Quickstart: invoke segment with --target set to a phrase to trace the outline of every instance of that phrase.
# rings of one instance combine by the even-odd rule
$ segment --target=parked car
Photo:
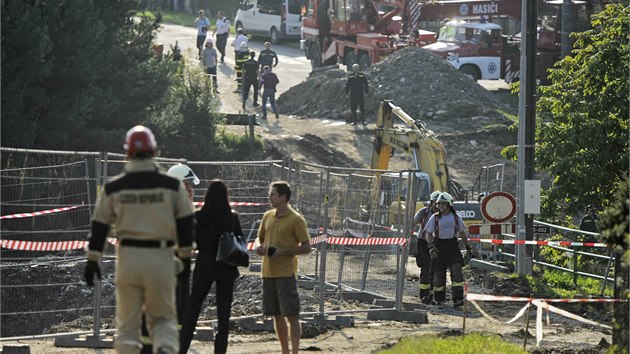
[[[270,42],[275,44],[282,39],[301,38],[301,22],[302,0],[244,0],[237,11],[234,22],[236,29],[243,28],[246,33],[257,36],[261,36],[269,38]]]

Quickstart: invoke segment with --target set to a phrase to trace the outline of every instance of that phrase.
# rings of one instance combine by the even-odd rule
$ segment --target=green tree
[[[2,0],[2,146],[59,149],[98,149],[119,150],[123,134],[130,126],[150,121],[150,112],[147,108],[164,97],[173,81],[177,66],[171,63],[161,62],[152,58],[151,45],[162,17],[137,21],[132,10],[137,3],[132,0],[106,1],[95,0],[75,1],[16,1]]]
[[[592,29],[574,35],[575,43],[572,55],[565,58],[556,65],[550,76],[552,81],[549,86],[541,87],[538,108],[536,159],[537,168],[547,171],[553,176],[552,186],[546,193],[543,204],[546,215],[555,217],[561,210],[570,215],[585,210],[588,205],[612,201],[616,186],[628,172],[629,137],[628,133],[630,48],[628,40],[630,33],[629,7],[619,4],[608,4],[601,13],[592,16]]]
[[[602,214],[600,222],[600,226],[602,230],[602,235],[608,244],[612,245],[614,253],[616,257],[615,272],[616,277],[615,282],[615,298],[630,300],[629,282],[630,266],[630,235],[629,231],[630,225],[629,217],[630,213],[630,201],[629,180],[626,178],[619,183],[613,196],[613,202]],[[615,305],[613,343],[621,349],[626,349],[626,354],[630,344],[630,326],[629,321],[630,317],[630,302],[620,303]]]

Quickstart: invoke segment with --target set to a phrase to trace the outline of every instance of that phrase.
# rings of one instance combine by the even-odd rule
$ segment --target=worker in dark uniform
[[[240,43],[240,49],[236,52],[236,56],[235,71],[236,73],[237,89],[233,92],[238,93],[242,92],[242,88],[243,64],[249,59],[250,53],[246,43]]]
[[[596,213],[596,208],[593,206],[589,206],[589,211],[582,219],[579,226],[580,230],[585,231],[596,233],[599,233],[599,229],[597,224],[598,222],[598,217]],[[589,235],[583,239],[587,242],[596,242],[596,236]]]
[[[242,106],[244,110],[249,94],[251,88],[253,92],[253,107],[259,106],[258,101],[258,92],[259,70],[259,63],[255,59],[256,54],[253,50],[250,54],[249,59],[243,63],[243,75],[242,77],[243,83]]]
[[[419,295],[422,302],[428,305],[432,300],[432,283],[433,279],[432,264],[429,253],[428,246],[424,233],[424,229],[427,224],[427,222],[432,215],[438,212],[436,201],[441,193],[440,191],[435,191],[430,195],[430,199],[427,206],[419,210],[414,216],[412,228],[416,225],[420,225],[417,238],[416,265],[420,268],[419,289]]]
[[[124,172],[111,182],[107,183],[97,199],[91,226],[91,233],[84,276],[87,284],[93,286],[95,278],[101,280],[101,272],[99,264],[107,235],[114,224],[118,240],[116,267],[116,323],[117,333],[115,348],[120,353],[138,353],[142,347],[140,336],[141,318],[144,310],[155,353],[177,353],[179,348],[175,299],[176,274],[180,271],[190,272],[194,216],[193,209],[183,184],[177,179],[160,172],[154,160],[157,145],[151,130],[142,126],[136,126],[127,132],[124,146],[129,160],[124,168]],[[173,246],[177,243],[177,259],[173,254]]]
[[[350,96],[350,101],[352,117],[352,126],[356,125],[357,119],[356,111],[358,106],[361,113],[361,120],[364,125],[368,125],[365,118],[364,95],[368,93],[368,83],[365,75],[359,71],[359,65],[355,63],[352,67],[353,72],[347,76],[348,77],[345,89],[345,94]]]
[[[260,52],[258,56],[258,62],[261,68],[268,66],[271,68],[276,67],[278,63],[278,57],[275,51],[271,50],[271,42],[265,42],[265,49]]]
[[[455,307],[463,306],[464,300],[464,282],[462,269],[464,261],[459,246],[457,236],[460,236],[467,252],[466,257],[472,256],[472,250],[467,238],[466,229],[465,225],[453,208],[453,198],[449,193],[443,192],[438,197],[436,201],[438,206],[439,212],[431,216],[424,230],[427,238],[429,252],[430,256],[433,261],[434,270],[433,289],[434,303],[438,305],[443,305],[445,301],[446,287],[446,272],[450,267],[451,275],[451,286],[453,305]]]

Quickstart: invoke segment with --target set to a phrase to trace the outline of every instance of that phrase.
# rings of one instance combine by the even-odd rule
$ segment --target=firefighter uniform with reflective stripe
[[[446,215],[442,215],[438,212],[431,216],[424,231],[433,234],[433,242],[439,253],[439,255],[433,264],[434,277],[433,282],[434,301],[439,304],[444,303],[446,295],[446,273],[448,267],[451,273],[451,287],[453,303],[455,304],[463,302],[464,296],[464,282],[462,270],[464,261],[459,246],[457,235],[459,233],[465,233],[466,226],[461,219],[451,207],[451,212]]]
[[[413,222],[414,225],[420,224],[420,226],[417,237],[417,244],[416,263],[418,267],[420,267],[419,293],[422,303],[429,303],[431,300],[432,276],[431,261],[428,249],[428,245],[423,232],[428,220],[432,214],[430,213],[431,206],[428,206],[421,209],[415,214]]]
[[[236,57],[235,61],[236,61],[235,67],[236,75],[237,86],[237,90],[241,90],[243,83],[243,76],[244,72],[243,65],[250,57],[250,51],[245,46],[245,50],[241,50],[236,53]]]
[[[159,172],[158,167],[152,159],[132,159],[125,166],[125,172],[113,181],[106,184],[103,191],[98,197],[92,221],[92,233],[89,246],[88,260],[99,261],[110,225],[115,225],[118,240],[115,283],[116,287],[116,319],[117,335],[115,347],[119,353],[139,353],[142,346],[140,339],[141,316],[144,310],[154,347],[175,353],[179,350],[175,301],[176,273],[182,269],[182,263],[173,256],[173,245],[178,244],[177,254],[183,258],[189,258],[192,252],[192,238],[194,218],[194,211],[182,182]]]

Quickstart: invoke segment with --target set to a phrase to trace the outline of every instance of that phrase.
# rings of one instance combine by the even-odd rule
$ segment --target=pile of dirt
[[[391,100],[408,114],[416,119],[436,121],[430,128],[437,132],[450,130],[457,127],[460,132],[463,126],[474,130],[485,125],[510,123],[498,111],[505,107],[489,92],[470,78],[456,70],[448,63],[427,51],[416,47],[410,47],[398,51],[388,56],[385,60],[370,67],[366,72],[368,79],[370,92],[366,97],[366,106],[368,121],[372,121],[380,102],[387,99]],[[348,99],[345,95],[345,87],[347,76],[345,71],[337,69],[323,72],[291,88],[279,96],[278,100],[281,113],[310,117],[342,119],[349,106]]]

